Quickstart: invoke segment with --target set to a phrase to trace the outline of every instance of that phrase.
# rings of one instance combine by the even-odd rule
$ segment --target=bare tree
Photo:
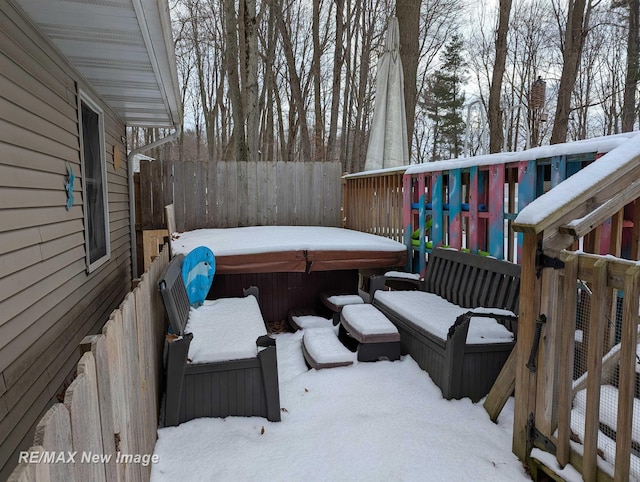
[[[244,61],[242,70],[246,71],[246,82],[243,86],[242,93],[242,97],[245,102],[244,108],[246,115],[246,138],[247,154],[248,160],[255,161],[259,160],[259,138],[260,116],[259,96],[258,73],[258,46],[257,23],[256,0],[241,0],[242,10],[242,22],[244,26],[244,47],[245,53],[241,57]]]
[[[405,104],[409,145],[409,149],[411,152],[411,141],[413,137],[415,118],[416,105],[418,96],[417,87],[417,70],[420,53],[419,39],[421,11],[421,0],[405,0],[396,4],[396,13],[398,20],[400,33],[399,46],[404,72],[404,84]]]
[[[491,153],[500,152],[503,144],[503,136],[501,102],[501,94],[507,54],[507,35],[511,10],[511,0],[500,0],[498,25],[495,40],[495,58],[492,75],[492,79],[489,93],[488,112],[489,136],[489,149]]]
[[[585,38],[588,32],[590,15],[594,7],[598,3],[591,0],[569,0],[566,26],[564,32],[564,43],[562,47],[563,59],[563,64],[558,93],[558,97],[551,139],[551,144],[566,142],[568,126],[571,110],[571,98],[579,68]]]
[[[232,107],[234,151],[236,161],[247,161],[247,150],[244,125],[245,117],[240,85],[240,74],[238,40],[238,20],[236,16],[235,4],[235,0],[224,0],[224,13],[226,33],[226,48],[225,52],[226,62],[226,69],[228,80],[228,94],[230,98]]]
[[[331,89],[333,93],[331,102],[330,121],[328,140],[328,160],[339,160],[340,151],[337,136],[338,128],[340,97],[337,93],[341,91],[342,72],[342,68],[344,60],[342,50],[344,26],[343,14],[344,12],[344,0],[334,0],[335,6],[335,32],[334,55]]]
[[[639,71],[639,47],[638,43],[639,27],[639,16],[640,4],[639,0],[627,0],[628,10],[627,64],[623,106],[622,111],[622,131],[627,132],[632,131],[634,127],[636,118],[636,94]]]
[[[274,4],[276,7],[276,19],[287,64],[288,78],[291,90],[293,107],[297,116],[297,118],[291,116],[293,112],[290,112],[290,122],[289,129],[290,135],[294,134],[294,129],[296,122],[299,126],[300,136],[300,146],[303,160],[311,160],[311,151],[305,105],[301,80],[296,67],[296,57],[293,49],[293,45],[287,24],[283,15],[282,0],[275,0]]]

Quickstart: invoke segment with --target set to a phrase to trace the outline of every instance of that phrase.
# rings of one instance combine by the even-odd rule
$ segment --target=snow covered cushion
[[[394,312],[419,329],[423,330],[442,340],[446,340],[449,328],[459,316],[469,311],[475,311],[479,313],[492,313],[504,315],[514,315],[506,310],[480,308],[472,309],[460,307],[435,294],[421,291],[378,291],[375,298],[376,303]],[[479,317],[471,317],[467,338],[467,344],[511,343],[514,338],[513,333],[493,318]]]
[[[256,338],[268,334],[256,299],[253,295],[242,298],[224,298],[216,300],[205,300],[203,305],[197,308],[191,308],[185,332],[191,332],[194,336],[189,348],[188,358],[193,363],[202,363],[234,360],[253,357],[257,356]]]

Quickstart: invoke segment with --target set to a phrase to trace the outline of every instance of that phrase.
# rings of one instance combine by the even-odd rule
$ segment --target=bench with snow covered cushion
[[[227,298],[215,300],[206,300],[202,306],[195,308],[190,307],[181,272],[182,254],[172,259],[161,275],[159,285],[172,333],[167,339],[165,368],[166,372],[166,393],[164,413],[164,426],[172,426],[198,417],[262,416],[272,421],[280,421],[279,394],[275,340],[268,336],[256,297],[252,295],[241,298]]]
[[[487,394],[515,344],[520,280],[520,267],[508,262],[453,250],[437,248],[430,256],[425,278],[420,291],[376,291],[373,302],[397,327],[401,336],[401,349],[403,354],[410,354],[442,390],[445,399],[469,397],[475,402]]]
[[[358,361],[396,360],[400,358],[400,333],[393,323],[382,313],[371,304],[354,304],[345,306],[341,313],[341,334],[357,341]]]

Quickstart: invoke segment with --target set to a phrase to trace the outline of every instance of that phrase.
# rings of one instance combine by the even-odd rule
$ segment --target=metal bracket
[[[542,269],[547,268],[558,269],[562,269],[566,266],[563,261],[557,258],[551,257],[544,254],[542,247],[542,243],[539,241],[536,251],[535,261],[536,269],[536,275],[539,279]]]
[[[552,454],[556,456],[557,448],[553,442],[547,437],[540,432],[535,426],[535,421],[534,414],[530,412],[527,422],[527,438],[530,450],[535,446],[539,447]]]
[[[530,371],[532,373],[536,372],[536,358],[538,350],[540,340],[541,336],[542,326],[546,323],[547,319],[545,314],[540,314],[536,322],[534,337],[530,354],[529,359],[526,366]]]

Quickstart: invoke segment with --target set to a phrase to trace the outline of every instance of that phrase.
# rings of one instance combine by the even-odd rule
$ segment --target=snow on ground
[[[403,244],[387,238],[357,231],[340,228],[309,226],[255,226],[248,227],[217,229],[201,229],[177,234],[172,241],[172,250],[176,253],[186,254],[198,246],[208,246],[216,256],[222,256],[276,252],[311,250],[320,251],[324,250],[355,251],[362,250],[385,251],[402,251],[406,249]]]
[[[155,453],[160,459],[152,468],[152,481],[347,481],[508,481],[529,480],[520,462],[511,451],[513,407],[511,399],[494,425],[480,403],[474,404],[468,399],[447,401],[425,372],[408,356],[394,362],[357,363],[352,366],[315,371],[307,369],[301,351],[302,331],[292,334],[277,335],[282,421],[276,424],[261,418],[229,417],[225,419],[201,419],[159,430]]]

